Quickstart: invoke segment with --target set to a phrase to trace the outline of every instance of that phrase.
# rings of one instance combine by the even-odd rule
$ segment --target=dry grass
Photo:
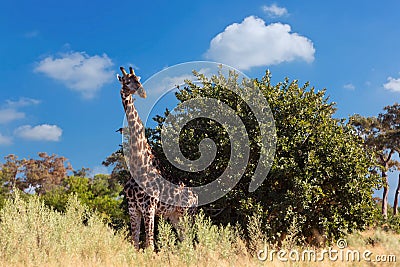
[[[297,247],[285,250],[287,254],[283,257],[288,261],[282,262],[277,259],[277,253],[273,254],[275,260],[271,260],[270,254],[269,254],[267,259],[263,262],[264,266],[350,266],[399,266],[400,258],[400,235],[390,232],[386,232],[381,229],[369,229],[369,230],[352,234],[343,239],[346,243],[345,247],[341,249],[335,244],[330,247],[324,248]],[[312,256],[310,261],[307,259],[309,254],[308,251],[316,251],[316,260]],[[296,258],[297,254],[290,251],[297,251],[299,254],[299,261],[290,260]],[[379,262],[377,258],[383,256],[384,262]],[[302,260],[302,253],[306,251],[305,256],[306,260]],[[329,250],[333,251],[331,252],[332,261],[329,257]],[[273,248],[267,248],[270,253]],[[324,257],[321,256],[323,253]]]
[[[126,232],[115,232],[104,224],[99,217],[90,212],[75,199],[71,198],[66,212],[62,214],[49,209],[34,196],[25,202],[17,194],[15,199],[7,202],[4,208],[0,212],[0,266],[172,266],[176,267],[185,266],[303,266],[396,266],[396,262],[388,263],[367,262],[362,260],[353,262],[341,261],[330,261],[326,255],[324,262],[304,261],[292,261],[287,254],[288,262],[278,261],[276,252],[272,261],[270,257],[266,261],[261,261],[251,254],[244,243],[239,237],[238,230],[232,226],[223,227],[213,225],[210,220],[200,213],[192,226],[187,220],[182,223],[182,230],[178,232],[179,237],[184,237],[183,242],[177,242],[177,237],[168,223],[162,220],[159,225],[159,234],[158,245],[161,250],[156,253],[148,250],[137,252],[126,239]],[[398,263],[400,259],[400,235],[386,232],[380,229],[372,229],[359,233],[353,234],[346,237],[348,245],[344,250],[370,251],[372,260],[377,255],[395,255]],[[285,251],[295,250],[300,253],[309,248],[294,247]],[[322,249],[318,249],[316,253],[322,253]],[[273,248],[267,246],[270,252]],[[338,249],[335,245],[331,249]]]

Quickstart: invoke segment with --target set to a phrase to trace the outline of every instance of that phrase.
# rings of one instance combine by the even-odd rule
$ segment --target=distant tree
[[[26,178],[26,182],[34,189],[37,194],[41,195],[61,184],[63,180],[67,177],[67,171],[72,169],[71,165],[65,162],[68,160],[64,157],[59,157],[54,154],[50,156],[43,152],[38,153],[40,159],[32,159],[24,160],[22,164],[24,173]]]
[[[350,123],[355,129],[360,137],[364,139],[366,145],[376,153],[378,165],[376,167],[380,170],[383,183],[382,214],[386,220],[387,216],[387,211],[389,187],[387,172],[389,171],[393,171],[400,168],[400,163],[392,157],[400,151],[400,105],[396,103],[393,105],[384,107],[384,113],[380,113],[377,117],[366,117],[356,114],[350,118]],[[394,208],[395,214],[397,214],[397,204]]]
[[[11,154],[3,158],[5,159],[5,163],[0,165],[1,170],[0,177],[0,184],[2,189],[4,193],[8,193],[12,191],[14,187],[18,188],[22,191],[29,187],[28,186],[24,178],[19,175],[22,171],[23,164],[24,160],[19,160],[17,156],[13,154]]]
[[[214,219],[220,222],[239,222],[246,228],[248,217],[255,213],[259,214],[269,239],[273,241],[289,232],[294,223],[300,237],[312,238],[325,235],[330,239],[341,236],[345,232],[362,229],[372,221],[374,213],[373,189],[379,185],[379,178],[369,171],[375,163],[369,151],[362,146],[362,140],[353,133],[353,128],[332,116],[335,111],[334,103],[330,103],[325,95],[325,90],[317,91],[307,83],[303,86],[299,86],[296,80],[291,82],[287,79],[283,82],[271,86],[271,76],[268,71],[261,81],[256,79],[246,82],[255,86],[252,90],[260,90],[268,102],[274,117],[277,134],[276,155],[271,169],[264,183],[253,193],[248,193],[248,187],[260,154],[259,140],[260,130],[258,123],[245,101],[226,89],[227,83],[235,79],[234,74],[228,79],[217,75],[210,79],[195,73],[202,85],[188,81],[188,85],[175,94],[180,103],[198,97],[209,97],[218,99],[232,108],[244,123],[250,140],[250,158],[246,171],[241,180],[226,196],[207,206],[210,210],[221,210]],[[206,170],[195,173],[188,173],[178,169],[168,162],[161,146],[161,129],[168,111],[163,115],[156,116],[157,127],[147,131],[151,145],[159,161],[163,176],[171,180],[177,178],[193,185],[206,184],[222,174],[229,160],[230,142],[228,135],[221,125],[212,120],[201,118],[191,121],[181,131],[179,141],[181,151],[189,159],[199,158],[199,142],[205,138],[211,138],[217,146],[217,157]],[[235,81],[238,87],[243,89],[243,83]]]
[[[112,166],[113,168],[110,177],[111,182],[115,184],[120,184],[124,185],[130,178],[130,174],[124,157],[122,146],[118,149],[118,150],[114,152],[103,161],[102,164],[106,167]]]
[[[39,154],[39,159],[25,159],[19,160],[17,156],[13,155],[9,155],[5,157],[5,163],[0,165],[0,208],[4,200],[9,197],[14,188],[27,192],[26,196],[36,192],[45,202],[48,205],[59,211],[65,211],[70,194],[76,194],[80,201],[92,209],[97,211],[105,219],[117,228],[123,227],[130,220],[127,216],[126,207],[123,205],[124,199],[121,194],[123,187],[109,175],[101,174],[96,175],[92,178],[87,177],[88,168],[84,168],[74,171],[76,175],[67,176],[67,172],[73,169],[66,158],[54,155],[49,155],[43,152]],[[114,174],[116,180],[118,175]]]
[[[7,198],[9,194],[9,190],[6,186],[6,181],[2,170],[0,168],[0,209],[1,209],[4,203],[4,202]]]
[[[81,169],[77,170],[73,170],[73,176],[86,177],[88,176],[90,169],[91,168],[87,168],[83,167]]]
[[[95,211],[117,228],[124,226],[129,219],[122,205],[123,199],[120,195],[122,189],[122,185],[110,183],[109,175],[101,174],[97,174],[93,178],[77,176],[70,176],[63,180],[62,184],[43,194],[42,197],[46,204],[55,208],[59,211],[65,211],[68,199],[71,194],[76,195],[80,201],[91,209]]]

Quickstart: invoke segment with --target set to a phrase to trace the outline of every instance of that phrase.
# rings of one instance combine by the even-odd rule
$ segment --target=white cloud
[[[5,104],[1,105],[4,107],[0,110],[0,124],[3,124],[11,122],[15,120],[21,119],[25,118],[25,113],[17,110],[18,108],[39,104],[40,102],[41,101],[35,99],[23,97],[16,101],[11,100],[7,100],[6,99]]]
[[[266,5],[265,5],[262,7],[263,11],[271,17],[280,17],[284,16],[288,14],[288,12],[286,8],[277,6],[276,4],[273,4],[268,6]]]
[[[19,107],[23,107],[32,105],[36,105],[40,103],[40,100],[29,98],[23,97],[16,101],[8,100],[6,100],[6,105],[9,107],[15,108]]]
[[[15,135],[24,139],[42,141],[59,141],[62,134],[62,129],[55,125],[41,124],[43,125],[38,125],[33,127],[29,125],[20,126],[20,127],[15,130]]]
[[[0,109],[0,124],[3,124],[8,123],[15,120],[24,118],[25,117],[25,113],[21,112],[18,111],[13,108],[7,108],[3,109]]]
[[[183,84],[185,80],[193,80],[195,77],[192,75],[188,75],[190,74],[186,75],[171,77],[164,77],[160,83],[156,85],[156,87],[148,91],[155,94],[157,94],[169,91],[169,90],[174,88],[178,85],[182,85]]]
[[[351,83],[347,83],[349,84],[346,84],[342,87],[349,90],[355,90],[355,86]]]
[[[303,60],[309,63],[314,60],[315,49],[311,40],[296,33],[291,33],[291,28],[289,24],[275,23],[267,25],[262,19],[252,16],[246,18],[240,23],[235,23],[230,25],[221,33],[220,33],[211,40],[209,50],[205,53],[206,58],[230,65],[243,70],[253,67],[279,64],[283,62],[288,62],[296,60]]]
[[[383,85],[385,89],[391,91],[396,92],[400,92],[400,78],[394,79],[396,78],[389,77],[387,78],[388,82]]]
[[[158,95],[161,93],[167,92],[172,89],[176,88],[176,86],[181,85],[185,83],[185,80],[195,81],[196,77],[192,74],[181,74],[183,75],[173,76],[174,77],[168,76],[162,78],[161,82],[160,82],[156,84],[146,85],[146,89],[148,94],[151,95]],[[206,68],[204,68],[199,70],[198,69],[198,73],[202,74],[209,78],[212,74],[211,75],[211,70]]]
[[[80,92],[84,98],[93,98],[100,88],[114,79],[114,72],[110,68],[113,64],[110,58],[106,54],[90,56],[83,52],[71,52],[60,55],[60,57],[56,57],[50,56],[39,62],[35,69],[36,72],[42,73],[53,79],[60,81],[67,87],[73,90]]]
[[[12,144],[12,139],[9,137],[5,136],[0,133],[0,145],[8,145]]]

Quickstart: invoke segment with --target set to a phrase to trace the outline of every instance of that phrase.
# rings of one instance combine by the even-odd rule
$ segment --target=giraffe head
[[[119,80],[122,85],[122,90],[126,93],[130,94],[134,94],[137,93],[140,97],[145,98],[146,98],[146,93],[141,83],[140,82],[140,77],[135,75],[134,71],[132,67],[129,68],[130,72],[129,75],[122,66],[121,68],[120,66],[121,73],[122,71],[123,76],[117,75],[118,80]]]

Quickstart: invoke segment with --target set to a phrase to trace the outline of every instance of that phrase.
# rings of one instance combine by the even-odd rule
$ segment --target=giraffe
[[[159,198],[161,188],[156,181],[162,178],[155,161],[150,147],[145,136],[145,129],[138,115],[138,113],[134,105],[134,99],[131,95],[136,94],[143,98],[146,98],[146,93],[140,81],[140,77],[136,76],[131,66],[129,75],[122,66],[120,69],[123,76],[116,75],[122,86],[120,93],[128,124],[129,136],[129,141],[127,153],[131,176],[123,188],[128,201],[128,206],[132,235],[132,240],[135,248],[139,250],[139,241],[141,221],[143,216],[144,221],[146,236],[145,246],[154,250],[154,222],[155,216],[162,216],[167,219],[177,228],[179,219],[186,212],[192,214],[195,212],[198,201],[197,195],[190,190],[184,190],[184,185],[182,184],[171,193],[177,206],[170,205],[162,202]],[[151,195],[140,186],[144,185],[152,190]],[[136,182],[135,178],[139,180],[141,185]],[[185,205],[179,205],[179,203],[185,203]]]

